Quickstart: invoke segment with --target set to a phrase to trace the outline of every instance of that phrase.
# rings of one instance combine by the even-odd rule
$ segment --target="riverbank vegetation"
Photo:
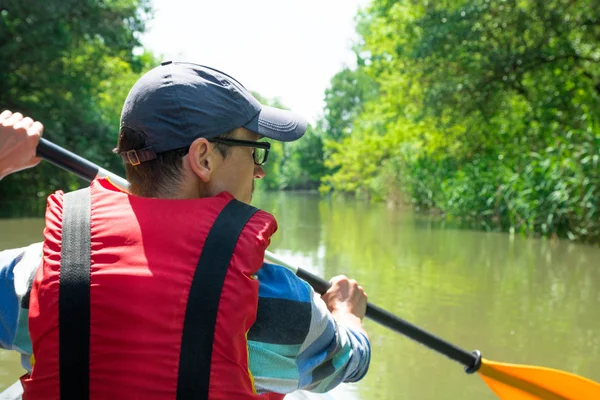
[[[344,68],[333,77],[325,94],[326,105],[322,118],[311,126],[303,140],[289,144],[274,143],[262,189],[318,189],[325,194],[343,193],[392,204],[408,203],[419,210],[435,211],[449,218],[482,228],[564,237],[598,243],[600,239],[600,8],[595,0],[458,0],[454,1],[374,0],[357,14],[356,66]],[[100,3],[50,0],[33,8],[26,2],[10,1],[0,12],[0,106],[27,113],[46,123],[46,137],[118,173],[123,172],[119,159],[110,152],[116,141],[120,108],[129,88],[141,73],[157,63],[156,57],[141,47],[139,38],[152,14],[147,0],[122,0]],[[0,186],[1,216],[18,215],[25,199],[41,198],[57,188],[73,189],[82,183],[76,178],[47,164],[6,178]]]
[[[326,157],[321,185],[322,192],[344,192],[386,201],[407,200],[418,209],[435,210],[449,217],[485,228],[573,238],[597,243],[600,239],[600,9],[595,1],[533,0],[509,1],[472,0],[447,2],[374,0],[357,18],[357,28],[362,40],[356,47],[358,67],[339,71],[327,93],[323,139]]]

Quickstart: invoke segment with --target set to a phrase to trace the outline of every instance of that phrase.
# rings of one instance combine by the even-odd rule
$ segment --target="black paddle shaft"
[[[470,373],[477,371],[481,363],[481,356],[479,351],[469,352],[459,348],[448,342],[408,322],[373,304],[367,303],[366,316],[376,322],[390,329],[406,336],[436,351],[465,366],[466,371]],[[73,173],[87,181],[94,180],[101,168],[93,163],[69,151],[42,138],[37,148],[37,155],[61,168]],[[305,270],[299,268],[296,273],[298,277],[304,280],[312,286],[316,292],[323,294],[331,287],[329,282]]]
[[[370,319],[392,330],[402,334],[464,365],[467,372],[471,373],[476,371],[479,367],[481,362],[481,354],[477,351],[473,352],[469,352],[457,347],[450,343],[406,321],[373,304],[367,303],[366,316]],[[307,282],[320,294],[325,293],[331,286],[329,282],[305,270],[298,268],[296,275]]]
[[[97,176],[99,169],[97,165],[43,138],[41,138],[37,148],[37,156],[42,158],[61,168],[74,174],[87,181],[92,181]]]

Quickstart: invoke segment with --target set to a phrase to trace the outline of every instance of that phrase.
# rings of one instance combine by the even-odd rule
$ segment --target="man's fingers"
[[[43,125],[39,121],[35,121],[28,129],[28,136],[30,140],[34,142],[34,146],[36,149],[38,145],[43,131]],[[36,164],[40,162],[42,158],[35,158],[35,160]]]
[[[0,123],[2,123],[12,115],[12,112],[9,110],[4,110],[0,115]]]
[[[15,129],[24,128],[28,130],[34,123],[33,119],[30,118],[30,117],[26,117],[14,124],[14,127]]]
[[[40,121],[35,121],[31,127],[28,130],[29,135],[37,135],[41,136],[44,128],[42,123],[38,122]]]
[[[12,114],[11,116],[2,123],[5,126],[14,126],[15,124],[23,119],[23,115],[22,114],[17,112],[17,113]]]
[[[333,284],[339,282],[339,281],[348,280],[348,278],[344,275],[337,275],[339,276],[335,276],[330,279],[330,283]]]

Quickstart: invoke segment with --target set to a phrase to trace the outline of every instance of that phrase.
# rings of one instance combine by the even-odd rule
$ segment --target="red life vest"
[[[190,288],[205,241],[219,213],[234,197],[225,192],[211,198],[176,200],[135,197],[120,191],[103,178],[91,184],[91,267],[90,272],[89,395],[90,399],[176,399],[184,321]],[[282,395],[256,395],[248,365],[247,332],[255,321],[258,301],[258,282],[252,276],[262,265],[265,249],[277,227],[274,218],[264,211],[257,211],[242,229],[227,270],[218,303],[210,364],[208,399],[282,399]],[[24,399],[60,399],[59,354],[59,286],[63,221],[63,192],[57,192],[48,198],[42,268],[38,269],[31,292],[29,316],[29,327],[35,361],[31,376],[23,379]]]

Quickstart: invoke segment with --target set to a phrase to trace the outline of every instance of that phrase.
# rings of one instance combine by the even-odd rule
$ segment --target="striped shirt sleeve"
[[[346,327],[336,322],[327,309],[326,305],[307,283],[299,279],[290,271],[280,266],[265,263],[257,275],[259,282],[259,298],[257,318],[248,335],[250,372],[253,376],[257,393],[270,392],[289,393],[299,389],[322,393],[331,390],[342,382],[354,382],[359,380],[366,374],[370,360],[370,343],[363,333]]]
[[[7,250],[0,252],[0,347],[5,349],[14,350],[20,353],[23,367],[27,370],[31,371],[30,357],[32,353],[32,346],[28,331],[28,310],[22,301],[29,295],[30,284],[41,260],[42,252],[42,243],[36,243],[24,248]]]

